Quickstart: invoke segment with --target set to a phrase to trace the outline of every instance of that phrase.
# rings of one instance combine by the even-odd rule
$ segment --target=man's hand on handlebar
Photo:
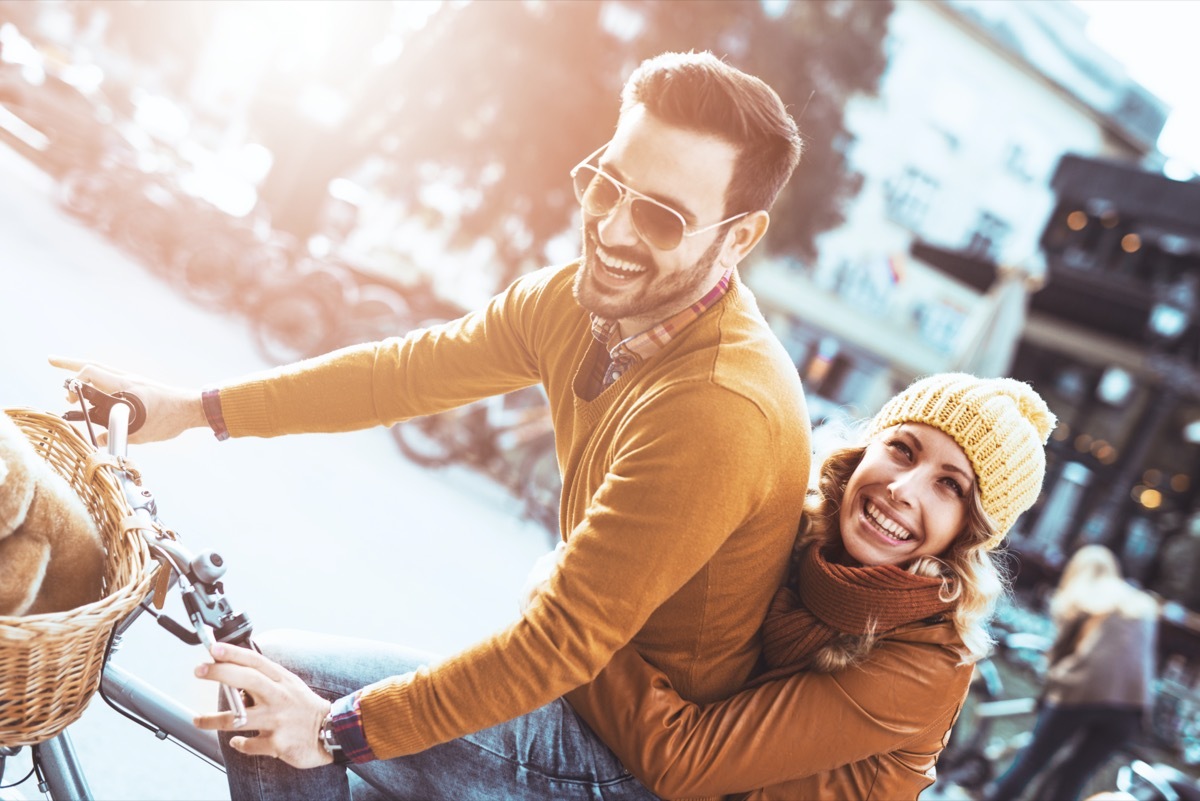
[[[231,731],[258,730],[259,735],[251,737],[240,735],[232,738],[229,745],[243,754],[273,756],[296,768],[311,768],[332,763],[332,758],[320,744],[319,733],[322,722],[331,709],[331,703],[317,695],[297,676],[254,650],[218,643],[211,650],[214,664],[201,664],[196,670],[197,677],[222,683],[247,692],[255,701],[246,708],[246,724],[237,727],[230,712],[197,716],[193,722],[201,729]]]
[[[189,428],[206,426],[200,391],[170,386],[138,376],[84,361],[55,356],[48,359],[51,365],[74,373],[74,377],[85,383],[91,384],[106,393],[127,392],[139,397],[146,409],[146,422],[129,440],[135,444],[173,439]],[[68,402],[75,403],[78,399],[68,392]],[[98,438],[102,445],[107,437],[101,433]]]

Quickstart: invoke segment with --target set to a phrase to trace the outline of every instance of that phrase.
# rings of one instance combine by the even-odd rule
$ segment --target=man
[[[143,383],[94,367],[57,361],[105,389],[128,389],[145,396],[149,419],[141,439],[171,438],[187,427],[210,425],[219,436],[263,436],[386,425],[541,381],[549,399],[564,482],[561,515],[564,542],[556,571],[518,622],[462,653],[411,672],[380,646],[377,674],[336,664],[373,662],[365,645],[341,641],[266,649],[274,661],[238,648],[219,648],[205,677],[244,689],[254,699],[245,728],[259,735],[233,737],[227,750],[234,796],[259,792],[328,797],[346,783],[341,767],[296,771],[330,764],[334,756],[398,797],[564,794],[562,786],[528,784],[523,759],[532,740],[593,737],[559,696],[589,681],[628,642],[668,674],[683,697],[702,702],[724,697],[744,683],[759,657],[758,627],[786,569],[807,484],[810,453],[807,415],[797,372],[735,270],[768,230],[768,210],[799,159],[800,142],[794,122],[770,87],[707,54],[663,54],[642,64],[625,84],[615,136],[571,171],[583,212],[581,260],[524,276],[482,310],[443,326],[343,351],[201,393]],[[471,767],[475,759],[426,757],[448,742],[473,743],[512,775],[502,778]],[[581,749],[563,745],[548,771],[579,785]],[[204,728],[233,728],[230,714],[201,717]],[[436,772],[432,785],[418,787],[420,777]],[[486,728],[495,741],[470,740]]]

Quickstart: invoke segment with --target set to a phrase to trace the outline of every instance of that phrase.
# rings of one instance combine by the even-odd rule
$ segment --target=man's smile
[[[596,264],[605,275],[621,281],[625,281],[643,276],[649,272],[648,267],[623,259],[617,258],[597,244],[595,250]]]

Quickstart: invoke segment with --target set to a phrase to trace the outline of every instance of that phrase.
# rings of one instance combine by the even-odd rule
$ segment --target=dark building
[[[1025,562],[1055,572],[1067,554],[1084,541],[1105,543],[1120,555],[1128,576],[1192,608],[1200,610],[1200,528],[1188,524],[1200,509],[1200,352],[1197,300],[1200,277],[1200,182],[1179,182],[1131,165],[1065,155],[1051,181],[1058,200],[1041,240],[1047,267],[1047,284],[1031,298],[1029,318],[1011,370],[1014,377],[1033,383],[1061,420],[1049,448],[1051,465],[1042,502],[1028,515],[1014,544]],[[1161,558],[1166,550],[1176,555],[1171,561]]]
[[[1021,555],[1023,583],[1053,578],[1069,553],[1082,542],[1102,542],[1119,553],[1128,576],[1193,609],[1200,610],[1200,212],[1200,182],[1177,182],[1133,165],[1069,155],[1062,159],[1051,182],[1058,200],[1041,238],[1047,273],[1045,286],[1031,297],[1028,317],[1010,373],[1038,388],[1060,420],[1049,447],[1049,473],[1041,502],[1017,525],[1012,548]],[[917,241],[911,255],[982,291],[997,279],[995,263]]]
[[[1041,239],[1047,270],[1046,285],[1031,297],[1028,318],[1009,374],[1036,387],[1060,420],[1049,446],[1046,486],[1038,504],[1018,522],[1008,543],[1017,563],[1017,586],[1050,586],[1073,549],[1086,542],[1104,543],[1119,555],[1126,575],[1165,599],[1159,635],[1161,663],[1177,663],[1189,686],[1200,679],[1200,302],[1200,182],[1177,182],[1135,166],[1067,155],[1059,164],[1052,183],[1058,200]],[[968,254],[916,242],[913,256],[982,291],[996,280],[996,265]],[[1191,699],[1193,690],[1178,690]]]

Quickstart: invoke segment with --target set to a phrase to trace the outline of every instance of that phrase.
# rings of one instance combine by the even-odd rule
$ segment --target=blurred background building
[[[1050,469],[1042,502],[1018,524],[1011,546],[1019,561],[1019,581],[1032,587],[1050,582],[1074,548],[1085,542],[1103,542],[1119,552],[1127,575],[1172,601],[1175,624],[1163,628],[1168,650],[1196,659],[1194,610],[1200,610],[1200,516],[1196,501],[1200,430],[1196,295],[1200,266],[1200,183],[1167,179],[1156,143],[1170,110],[1085,36],[1086,15],[1071,3],[898,2],[888,22],[888,65],[875,96],[857,96],[846,105],[848,163],[865,177],[842,225],[821,235],[815,261],[781,258],[757,266],[750,278],[824,413],[866,415],[913,377],[938,370],[958,369],[1030,380],[1061,419],[1050,446]]]
[[[1174,181],[1160,174],[1163,157],[1154,146],[1170,110],[1084,36],[1085,14],[1070,3],[974,2],[899,2],[888,22],[888,65],[875,96],[857,96],[846,105],[848,163],[865,177],[842,225],[820,236],[816,261],[781,258],[756,266],[750,278],[813,393],[856,416],[865,415],[916,375],[957,368],[1029,380],[1045,395],[1061,421],[1051,446],[1051,468],[1043,503],[1022,521],[1013,540],[1031,582],[1054,574],[1072,548],[1084,541],[1105,542],[1120,551],[1128,574],[1195,608],[1196,599],[1176,588],[1165,574],[1182,570],[1158,559],[1164,540],[1195,541],[1185,523],[1195,511],[1197,444],[1195,292],[1200,260],[1200,183]]]
[[[1050,179],[1062,154],[1073,153],[1106,156],[1153,168],[1159,157],[1154,145],[1169,112],[1165,105],[1131,80],[1122,68],[1084,36],[1085,14],[1071,3],[955,2],[900,2],[890,17],[887,38],[888,66],[875,97],[857,96],[846,105],[849,163],[865,176],[861,190],[847,210],[845,224],[822,235],[815,264],[780,259],[755,271],[753,279],[781,318],[780,328],[816,393],[867,412],[917,375],[949,368],[1006,375],[1022,326],[1024,300],[1047,278],[1040,237],[1056,201]],[[948,251],[993,268],[967,277],[936,262]]]

